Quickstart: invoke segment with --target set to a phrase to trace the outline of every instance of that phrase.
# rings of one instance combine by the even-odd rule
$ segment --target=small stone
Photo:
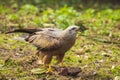
[[[81,72],[82,72],[81,68],[77,67],[69,67],[68,70],[68,75],[71,76],[76,76]]]
[[[82,63],[82,60],[78,60],[79,63]]]
[[[61,75],[66,76],[68,75],[68,69],[66,68],[61,68],[59,73],[57,74]]]

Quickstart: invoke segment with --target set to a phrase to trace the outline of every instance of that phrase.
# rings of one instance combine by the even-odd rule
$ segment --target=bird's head
[[[82,32],[88,29],[83,26],[78,26],[72,25],[74,26],[70,26],[65,30],[67,31],[71,34],[76,34],[78,32]]]

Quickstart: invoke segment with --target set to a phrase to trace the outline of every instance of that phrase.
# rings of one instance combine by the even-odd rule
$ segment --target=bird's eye
[[[55,31],[52,29],[47,29],[50,31]]]
[[[75,28],[75,27],[71,29],[73,30],[77,29]]]

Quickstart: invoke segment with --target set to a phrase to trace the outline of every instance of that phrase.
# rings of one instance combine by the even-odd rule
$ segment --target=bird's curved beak
[[[79,32],[80,31],[80,27],[76,29],[76,32]]]
[[[80,32],[84,32],[85,31],[89,29],[84,26],[80,26],[79,30]]]

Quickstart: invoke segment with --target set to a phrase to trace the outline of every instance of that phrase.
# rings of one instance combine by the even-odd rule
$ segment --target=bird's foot
[[[37,62],[35,63],[40,64],[45,64],[41,61],[43,60],[37,60]]]
[[[48,69],[47,69],[46,73],[54,73],[54,70],[51,65],[48,65]]]
[[[67,65],[65,63],[61,62],[60,65],[62,67],[66,67]]]

